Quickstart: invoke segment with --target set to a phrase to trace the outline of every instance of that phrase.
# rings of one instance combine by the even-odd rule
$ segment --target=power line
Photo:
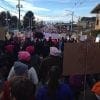
[[[0,5],[0,9],[1,8],[5,10],[10,12],[12,10],[9,10],[4,7]],[[13,13],[18,14],[17,12],[12,11]]]
[[[4,0],[2,0],[3,2],[4,4],[5,2],[5,6],[6,5],[14,9],[16,8],[14,7],[10,4],[8,4],[10,3]],[[18,10],[8,10],[7,8],[7,10],[12,12],[18,14],[16,11]]]
[[[13,6],[8,2],[4,0],[2,0],[2,2],[14,9],[16,8]]]
[[[7,9],[3,7],[0,5],[0,9],[1,8],[5,10],[7,10]]]
[[[79,6],[78,7],[84,4],[86,4],[90,3],[89,4],[98,2],[95,0],[78,0],[75,2],[75,6]],[[89,3],[87,3],[87,2],[88,2]]]

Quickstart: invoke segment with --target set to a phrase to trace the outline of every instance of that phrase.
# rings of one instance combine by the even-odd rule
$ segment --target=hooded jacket
[[[38,84],[38,79],[37,74],[34,68],[32,66],[29,70],[28,67],[29,66],[19,61],[16,61],[10,71],[8,76],[8,80],[9,80],[13,77],[15,76],[19,76],[26,75],[27,73],[27,77],[31,80],[33,80],[31,81],[35,84]]]

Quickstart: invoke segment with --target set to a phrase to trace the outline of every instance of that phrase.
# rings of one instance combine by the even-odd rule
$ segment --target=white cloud
[[[35,12],[38,11],[50,11],[50,10],[46,8],[36,7],[29,3],[25,2],[21,3],[23,4],[23,9],[27,11],[27,10],[31,10]],[[27,4],[27,8],[26,6]]]
[[[34,6],[31,2],[27,2],[23,0],[21,1],[21,5],[23,5],[23,6],[22,10],[23,9],[26,11],[30,10],[35,11],[50,11],[50,10],[46,8],[38,7]],[[18,5],[18,0],[4,0],[10,3],[8,4],[10,4],[16,7],[17,3]]]

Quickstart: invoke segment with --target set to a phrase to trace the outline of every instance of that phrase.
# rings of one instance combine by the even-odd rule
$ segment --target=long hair
[[[60,78],[59,67],[57,66],[52,66],[48,74],[49,74],[48,87],[48,92],[47,92],[50,99],[51,100],[55,100],[57,98],[55,97],[57,89],[59,85],[59,76]]]

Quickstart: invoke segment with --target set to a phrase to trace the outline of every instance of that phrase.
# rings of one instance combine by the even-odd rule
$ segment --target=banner
[[[66,43],[64,48],[64,52],[63,65],[63,75],[68,75],[81,74],[85,74],[83,73],[89,74],[100,73],[100,44],[90,43]]]

